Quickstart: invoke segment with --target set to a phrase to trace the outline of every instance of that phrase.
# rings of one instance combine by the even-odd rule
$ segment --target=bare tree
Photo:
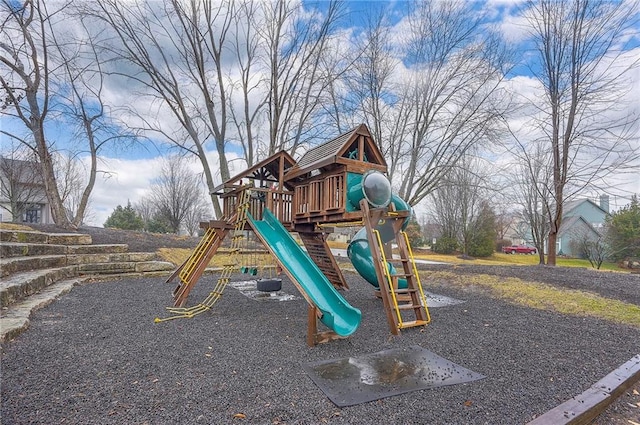
[[[531,64],[531,69],[543,90],[542,103],[535,99],[529,99],[539,110],[531,126],[539,131],[551,157],[552,169],[551,193],[553,202],[547,212],[550,225],[548,239],[548,265],[556,265],[556,243],[562,220],[564,202],[582,190],[605,184],[608,177],[637,164],[640,152],[637,142],[637,119],[632,108],[619,102],[628,88],[625,75],[638,64],[638,59],[625,59],[624,35],[634,27],[638,2],[608,2],[589,0],[542,0],[529,2],[526,14],[537,51],[537,63]]]
[[[200,180],[197,174],[190,171],[188,168],[184,158],[180,156],[172,156],[163,160],[162,169],[160,175],[151,187],[150,199],[158,212],[169,224],[173,233],[179,233],[181,227],[185,222],[186,217],[195,209],[200,207],[202,196],[202,189]]]
[[[605,260],[610,256],[611,250],[607,244],[604,237],[600,235],[596,236],[588,232],[583,229],[583,230],[571,238],[570,245],[574,251],[583,258],[587,259],[593,268],[600,269]]]
[[[393,176],[404,155],[402,145],[396,141],[402,140],[405,135],[408,117],[405,111],[406,104],[395,99],[402,89],[397,72],[401,62],[394,54],[391,38],[391,29],[386,18],[388,11],[385,7],[371,8],[367,18],[363,37],[356,40],[354,45],[356,60],[352,69],[348,74],[346,83],[349,89],[345,96],[351,104],[348,112],[355,116],[357,121],[366,123],[383,154],[389,161],[390,176]],[[351,128],[354,123],[351,119]]]
[[[2,0],[0,7],[0,21],[2,25],[2,31],[6,36],[0,42],[0,82],[3,92],[3,113],[20,122],[28,129],[30,137],[26,138],[3,129],[0,132],[11,139],[22,143],[36,155],[40,166],[43,182],[54,222],[62,227],[73,228],[67,216],[56,182],[54,162],[52,157],[53,147],[45,134],[45,121],[50,111],[50,102],[52,94],[50,90],[50,76],[56,70],[51,68],[51,34],[54,21],[60,18],[58,14],[68,5],[57,2],[57,10],[49,11],[43,0],[29,0],[22,3],[8,0]]]
[[[228,111],[229,105],[224,69],[225,53],[229,42],[227,36],[237,7],[233,0],[219,2],[214,0],[126,3],[112,0],[89,4],[83,13],[105,23],[115,33],[118,41],[106,46],[116,58],[131,67],[124,72],[111,70],[111,74],[121,76],[139,84],[141,96],[150,97],[153,105],[159,105],[158,112],[167,111],[180,125],[180,129],[171,128],[158,117],[149,116],[149,110],[139,112],[139,118],[144,121],[146,130],[154,131],[182,150],[196,156],[202,164],[213,207],[217,216],[221,215],[220,206],[214,193],[216,185],[212,168],[207,157],[207,146],[212,140],[219,158],[219,174],[223,181],[230,177],[225,144],[227,140]]]
[[[406,59],[415,64],[402,93],[403,102],[411,102],[403,109],[409,115],[402,166],[397,167],[395,176],[400,182],[399,194],[413,205],[419,202],[434,189],[443,175],[473,148],[496,139],[495,131],[499,119],[507,106],[498,89],[503,78],[505,57],[501,42],[482,26],[482,17],[470,2],[416,2],[409,16],[409,49]]]
[[[266,123],[265,110],[268,100],[264,88],[267,78],[261,75],[259,67],[260,59],[264,57],[265,51],[258,29],[264,26],[264,19],[260,13],[261,9],[259,2],[252,0],[241,1],[233,18],[232,45],[232,50],[237,62],[239,76],[237,80],[229,77],[229,88],[230,112],[236,131],[236,139],[242,149],[247,165],[252,167],[261,151],[266,155],[268,151],[264,139],[268,136],[265,131],[260,131],[260,126]]]
[[[389,174],[400,196],[415,206],[434,190],[446,174],[466,154],[478,147],[496,140],[500,117],[509,104],[502,97],[500,85],[504,77],[506,56],[502,42],[483,26],[483,16],[472,3],[460,1],[433,2],[415,1],[410,3],[401,31],[391,33],[392,28],[379,13],[371,16],[356,53],[360,58],[350,76],[351,97],[359,104],[353,107],[354,113],[368,123],[389,165]]]
[[[271,2],[261,2],[264,24],[258,31],[262,41],[267,47],[265,62],[269,77],[267,92],[267,111],[269,131],[269,145],[267,154],[272,154],[281,150],[285,150],[294,155],[299,147],[311,137],[318,135],[321,131],[315,118],[322,113],[322,94],[346,68],[333,55],[335,46],[332,42],[338,20],[341,16],[341,7],[339,2],[332,0],[326,4],[322,13],[308,14],[303,7],[303,3],[296,3],[286,0],[278,0]]]
[[[117,120],[113,109],[104,102],[105,78],[106,74],[103,70],[103,59],[99,53],[94,37],[88,29],[85,20],[80,14],[78,22],[82,25],[76,28],[73,35],[52,33],[51,49],[56,55],[56,60],[60,63],[58,77],[54,84],[60,112],[69,129],[75,130],[73,134],[76,144],[68,147],[69,151],[61,161],[58,177],[58,185],[63,203],[67,209],[72,226],[77,227],[83,223],[98,173],[106,171],[98,170],[98,156],[103,147],[114,142],[134,141],[137,137]],[[81,163],[81,156],[88,154],[89,163],[86,170]]]
[[[206,217],[210,216],[210,209],[207,203],[202,202],[202,198],[200,198],[198,202],[195,203],[185,216],[184,220],[183,225],[188,235],[192,236],[196,235],[200,227],[200,222],[206,221]]]
[[[76,156],[69,153],[68,155],[57,155],[55,160],[56,168],[56,178],[60,194],[70,219],[74,222],[73,218],[74,212],[79,210],[79,206],[83,201],[83,193],[86,186],[86,174],[83,166],[80,161]],[[83,217],[89,206],[88,195],[82,207]],[[81,218],[76,225],[79,226],[84,223]]]
[[[550,228],[549,213],[553,208],[552,163],[549,152],[545,148],[544,144],[538,143],[523,143],[515,137],[516,143],[513,152],[518,161],[511,181],[513,198],[515,202],[521,209],[520,216],[520,225],[518,229],[519,235],[524,240],[532,240],[537,250],[539,258],[539,264],[545,264],[545,244],[547,240]]]
[[[488,201],[491,191],[489,168],[479,160],[464,156],[457,167],[451,169],[441,180],[440,184],[432,193],[431,198],[433,202],[433,214],[442,228],[444,236],[457,239],[464,254],[468,254],[471,243],[476,239],[480,231],[485,231],[482,220],[482,213],[491,209]]]

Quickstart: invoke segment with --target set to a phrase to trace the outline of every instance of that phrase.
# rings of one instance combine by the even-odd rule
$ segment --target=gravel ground
[[[381,304],[368,285],[357,275],[345,273],[351,289],[343,293],[349,302],[363,311],[361,327],[349,338],[311,348],[306,346],[306,304],[302,298],[277,303],[252,301],[230,286],[213,310],[197,317],[154,324],[153,318],[164,313],[164,307],[170,304],[173,285],[164,283],[164,278],[129,278],[83,284],[33,316],[30,330],[2,347],[1,387],[1,419],[3,424],[145,424],[205,423],[298,424],[523,424],[579,393],[640,352],[640,329],[599,320],[524,308],[492,298],[480,290],[454,288],[445,282],[423,281],[426,290],[466,301],[461,304],[431,309],[432,322],[425,330],[407,329],[398,338],[390,335]],[[332,404],[301,368],[309,362],[355,356],[416,344],[488,377],[468,384],[418,391],[341,409]],[[481,273],[539,281],[562,287],[581,289],[640,305],[640,275],[600,272],[584,269],[478,266],[471,263],[461,266],[421,266],[431,270],[445,269],[464,274]],[[82,227],[81,232],[92,234],[93,243],[129,243],[129,251],[153,251],[162,246],[193,248],[199,239]],[[630,390],[595,422],[599,425],[640,423],[640,397]],[[204,276],[191,293],[191,304],[204,298],[215,284],[216,276]],[[298,294],[294,286],[284,277],[282,289],[291,294]],[[232,280],[245,280],[247,275],[232,276]],[[61,231],[49,226],[38,230]]]
[[[306,346],[306,303],[301,299],[276,303],[251,300],[230,286],[213,310],[195,318],[154,324],[153,318],[163,313],[173,287],[161,278],[122,279],[84,284],[34,315],[30,330],[4,346],[2,354],[2,421],[5,425],[17,423],[114,424],[130,423],[169,424],[180,423],[331,424],[523,424],[584,390],[639,352],[640,329],[595,319],[569,316],[515,306],[473,290],[461,290],[441,283],[424,285],[432,292],[466,301],[462,304],[430,309],[433,321],[425,330],[407,329],[398,337],[391,336],[379,301],[361,277],[346,273],[351,289],[344,294],[348,301],[363,311],[363,321],[357,332],[348,338],[311,348]],[[301,368],[308,362],[359,355],[416,344],[488,377],[482,380],[466,384],[423,390],[341,409],[332,404]],[[192,292],[191,302],[204,298],[215,282],[215,276],[205,276]],[[626,274],[621,290],[605,289],[613,294],[639,291],[640,277]],[[584,282],[581,270],[579,279],[583,289],[602,290],[594,278]],[[287,293],[296,294],[294,286],[285,277],[282,287]],[[543,275],[526,267],[529,279]],[[244,280],[247,275],[236,275],[232,280]]]

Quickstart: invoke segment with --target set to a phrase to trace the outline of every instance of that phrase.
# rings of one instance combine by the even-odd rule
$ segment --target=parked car
[[[537,253],[537,249],[534,247],[523,245],[515,245],[511,246],[504,246],[502,249],[503,253],[510,254],[517,254],[515,253],[524,254],[532,254],[532,255]]]

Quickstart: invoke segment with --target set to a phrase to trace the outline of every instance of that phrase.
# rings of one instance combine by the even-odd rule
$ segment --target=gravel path
[[[306,304],[302,298],[280,302],[257,302],[230,287],[213,310],[193,319],[154,324],[153,318],[163,313],[173,287],[161,278],[127,279],[84,284],[46,308],[35,313],[29,330],[2,348],[2,424],[144,424],[226,424],[231,423],[286,424],[522,424],[589,388],[592,384],[640,352],[640,329],[590,318],[576,317],[515,306],[492,298],[479,291],[467,291],[440,284],[426,290],[466,301],[462,304],[430,309],[433,321],[425,330],[408,329],[399,338],[390,335],[379,300],[374,297],[371,287],[358,276],[345,273],[351,289],[344,294],[349,302],[363,311],[361,328],[351,337],[312,348],[306,346]],[[302,370],[302,365],[315,361],[359,355],[416,344],[488,377],[468,384],[419,391],[341,409],[333,405]],[[619,284],[608,283],[571,269],[559,284],[586,289],[638,303],[640,276],[626,275]],[[192,292],[191,303],[202,299],[215,284],[215,276],[205,276]],[[550,278],[564,272],[525,267],[508,273],[528,273],[529,280],[551,273]],[[293,295],[298,293],[285,277],[282,288]],[[471,272],[472,268],[454,267],[454,272]],[[231,280],[245,280],[246,275],[237,275]]]

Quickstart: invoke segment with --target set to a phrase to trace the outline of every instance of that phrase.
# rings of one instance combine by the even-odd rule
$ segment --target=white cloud
[[[90,199],[90,211],[85,221],[85,225],[101,227],[109,216],[118,205],[126,206],[128,202],[135,203],[145,196],[149,195],[153,181],[160,176],[163,159],[162,155],[147,159],[135,159],[100,157],[99,173]],[[231,175],[235,175],[246,169],[246,162],[238,160],[238,155],[228,154],[230,171]],[[207,156],[208,161],[216,180],[216,184],[220,183],[218,154],[214,151],[208,151]],[[190,159],[189,168],[195,173],[202,173],[203,169],[202,164],[194,158]],[[208,202],[208,190],[203,179],[202,195]]]

